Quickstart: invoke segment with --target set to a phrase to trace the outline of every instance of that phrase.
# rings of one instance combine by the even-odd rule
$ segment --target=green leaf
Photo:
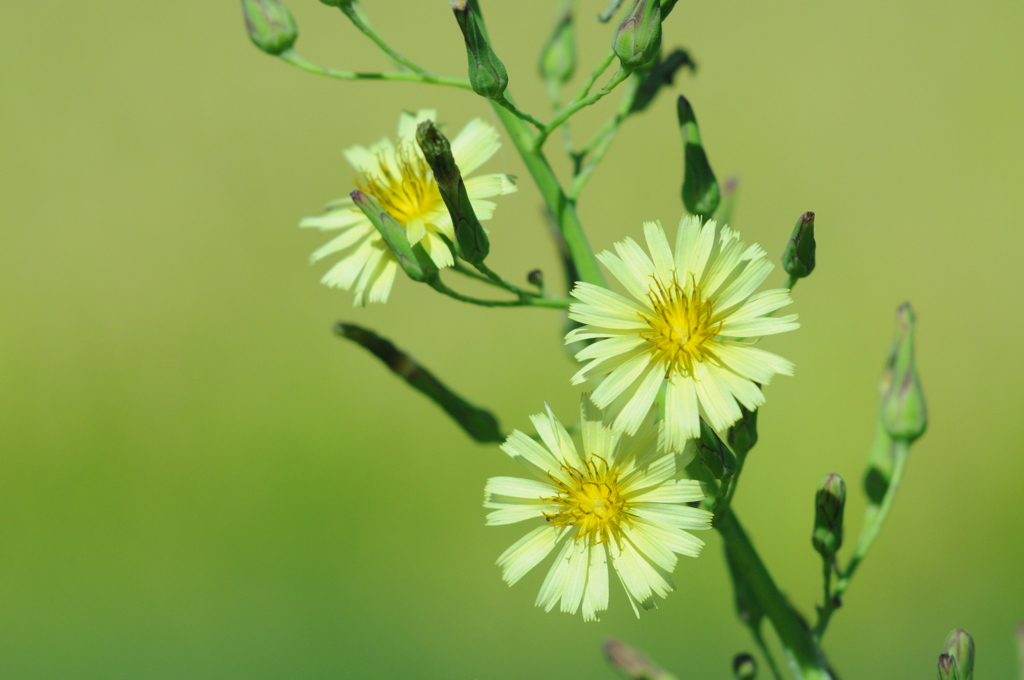
[[[677,101],[677,113],[684,149],[684,179],[682,189],[682,200],[687,211],[704,219],[710,218],[715,212],[721,200],[721,193],[716,179],[701,141],[700,133],[692,106],[685,97],[680,95]]]
[[[630,114],[638,113],[646,109],[654,100],[662,88],[673,84],[676,73],[682,68],[689,68],[691,73],[696,71],[696,65],[686,50],[678,48],[643,71],[638,71],[634,77],[639,78],[639,84],[629,110]]]
[[[398,348],[391,342],[370,330],[351,323],[338,322],[333,329],[338,336],[354,342],[371,352],[393,372],[404,380],[413,388],[425,395],[439,406],[475,440],[482,443],[502,442],[505,438],[494,415],[472,404],[456,394],[410,356]]]

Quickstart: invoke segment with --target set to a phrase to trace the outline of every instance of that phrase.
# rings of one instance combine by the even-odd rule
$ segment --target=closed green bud
[[[417,245],[415,249],[410,245],[405,229],[396,219],[383,209],[372,197],[358,190],[351,193],[351,197],[356,205],[371,222],[377,230],[385,244],[394,256],[405,273],[414,281],[423,282],[431,279],[437,274],[437,267],[423,251],[422,246]]]
[[[733,671],[734,675],[737,680],[755,680],[757,673],[757,668],[755,660],[750,654],[744,653],[735,656],[733,662]]]
[[[662,669],[649,659],[640,651],[616,639],[607,639],[603,646],[604,651],[609,663],[631,680],[674,680],[673,676]]]
[[[819,482],[815,498],[815,519],[812,537],[812,543],[815,549],[825,560],[831,560],[841,547],[843,540],[843,522],[846,493],[845,484],[841,477],[836,474],[828,474]]]
[[[949,654],[944,653],[939,655],[938,664],[938,680],[960,680],[955,662]]]
[[[968,632],[962,629],[956,629],[947,636],[943,649],[943,653],[940,657],[940,677],[942,672],[942,657],[948,657],[952,660],[951,664],[956,673],[955,677],[959,680],[972,680],[974,660],[974,641]]]
[[[914,354],[915,316],[909,304],[905,303],[897,309],[897,333],[882,382],[882,399],[881,410],[883,425],[891,438],[909,444],[913,442],[923,434],[927,425],[927,411],[923,392],[916,368]]]
[[[814,234],[814,226],[815,212],[804,212],[798,220],[782,257],[783,268],[794,279],[808,277],[814,269],[816,245]]]
[[[682,188],[682,198],[684,206],[689,213],[707,219],[714,214],[721,201],[721,192],[702,143],[694,111],[688,100],[680,95],[677,101],[677,116],[684,148],[684,178]]]
[[[739,178],[735,176],[729,177],[721,188],[721,201],[712,218],[720,225],[732,225],[732,216],[734,209],[739,186]]]
[[[241,0],[242,7],[247,31],[252,42],[264,52],[276,56],[290,50],[296,41],[298,35],[296,23],[288,8],[278,0]]]
[[[641,67],[657,58],[661,48],[661,9],[659,0],[633,0],[633,4],[626,12],[616,32],[613,42],[613,49],[624,70],[631,71]]]
[[[464,37],[467,53],[469,78],[472,89],[478,94],[489,99],[499,100],[503,98],[503,93],[508,83],[507,70],[492,49],[481,28],[474,12],[467,0],[455,0],[452,6],[454,13]]]
[[[461,178],[461,174],[454,159],[449,142],[433,121],[425,120],[418,125],[416,133],[416,140],[433,173],[435,180],[442,189],[453,190]]]
[[[741,419],[731,426],[727,433],[727,442],[737,458],[742,460],[758,441],[757,422],[757,410],[751,411],[740,405]]]
[[[737,461],[733,452],[729,447],[714,431],[711,427],[701,420],[701,436],[695,440],[700,460],[717,479],[732,475],[737,467]]]
[[[432,170],[442,198],[448,210],[453,223],[459,255],[468,262],[475,264],[482,262],[489,253],[489,238],[476,216],[462,177],[454,159],[449,142],[431,120],[420,122],[416,134],[416,140]]]
[[[565,83],[572,77],[576,66],[576,58],[575,35],[571,6],[569,5],[558,21],[552,34],[548,39],[543,48],[539,64],[539,72],[543,80]]]

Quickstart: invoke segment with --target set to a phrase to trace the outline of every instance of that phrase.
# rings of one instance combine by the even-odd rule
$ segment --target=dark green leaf
[[[351,323],[339,322],[334,326],[334,332],[341,337],[353,341],[368,350],[384,363],[389,369],[404,380],[412,387],[436,403],[474,439],[482,443],[502,442],[505,438],[494,415],[470,403],[452,391],[425,368],[391,342],[372,331]]]

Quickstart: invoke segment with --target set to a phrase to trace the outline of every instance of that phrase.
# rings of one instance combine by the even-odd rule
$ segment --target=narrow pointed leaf
[[[475,440],[482,443],[502,442],[505,438],[494,415],[488,411],[472,404],[451,390],[425,368],[391,342],[370,330],[351,323],[338,322],[333,329],[337,335],[358,344],[372,353],[393,372],[404,380],[413,388],[425,395],[439,406]]]
[[[630,114],[638,113],[644,110],[651,104],[662,89],[673,84],[676,73],[683,68],[689,68],[691,73],[696,71],[696,65],[686,50],[677,48],[645,70],[637,72],[634,77],[639,78],[639,84],[629,111]]]

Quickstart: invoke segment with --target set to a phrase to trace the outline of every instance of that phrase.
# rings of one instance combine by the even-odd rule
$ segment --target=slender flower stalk
[[[486,520],[491,526],[534,519],[544,521],[505,551],[497,560],[507,584],[512,585],[554,551],[555,559],[535,603],[548,612],[561,602],[561,611],[571,614],[581,610],[584,620],[596,620],[608,606],[608,563],[619,577],[635,613],[655,607],[655,596],[664,597],[675,588],[671,576],[679,555],[697,556],[704,543],[688,532],[711,528],[712,513],[686,504],[704,499],[703,486],[695,480],[675,479],[676,472],[694,453],[692,446],[683,457],[664,452],[658,441],[663,429],[655,420],[653,408],[635,436],[623,435],[608,428],[586,394],[582,400],[582,449],[578,448],[551,410],[531,417],[542,443],[517,430],[511,434],[501,449],[524,466],[536,479],[497,477],[487,481],[484,506],[493,510]]]

